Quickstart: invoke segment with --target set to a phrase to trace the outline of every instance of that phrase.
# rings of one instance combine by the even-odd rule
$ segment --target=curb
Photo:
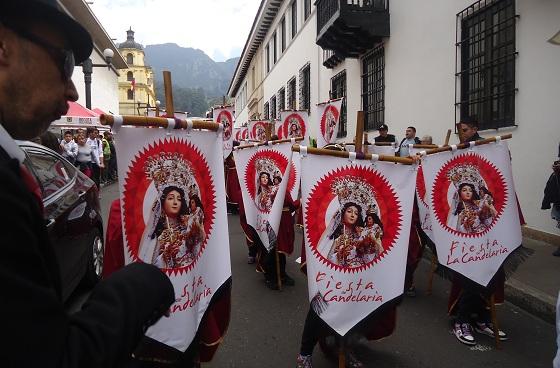
[[[506,300],[526,311],[554,325],[556,316],[556,298],[542,292],[514,278],[511,278],[506,281],[505,288],[505,294]]]

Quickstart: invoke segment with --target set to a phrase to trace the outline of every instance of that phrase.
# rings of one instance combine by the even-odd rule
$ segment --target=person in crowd
[[[391,142],[389,143],[397,142],[396,137],[392,134],[388,134],[388,128],[387,124],[383,124],[379,126],[378,130],[379,134],[378,136],[374,138],[375,143],[376,143]]]
[[[71,314],[67,312],[61,297],[61,279],[57,258],[45,224],[39,185],[23,164],[25,155],[14,140],[28,140],[41,135],[57,117],[67,114],[68,101],[77,101],[78,95],[71,78],[75,65],[83,62],[91,53],[93,47],[91,37],[86,30],[63,11],[55,0],[2,0],[0,4],[0,173],[0,205],[10,210],[0,212],[0,223],[2,256],[0,260],[1,293],[0,313],[5,316],[4,327],[11,335],[3,341],[0,354],[3,367],[123,367],[130,361],[132,353],[148,327],[157,321],[169,308],[175,299],[173,287],[167,276],[154,266],[139,263],[127,266],[96,286],[80,310]]]
[[[109,145],[110,153],[110,157],[108,170],[109,174],[108,173],[109,180],[114,181],[118,180],[117,160],[115,144],[112,133],[108,132],[107,136],[107,140]]]
[[[459,137],[461,137],[461,143],[465,142],[469,142],[483,139],[478,133],[478,122],[474,119],[470,117],[466,117],[461,120],[457,125],[460,132]]]
[[[83,173],[91,179],[93,175],[92,165],[92,161],[93,151],[91,146],[86,143],[86,139],[84,135],[80,134],[77,138],[77,147],[78,147],[76,159],[75,164],[79,169]]]
[[[109,165],[111,158],[111,150],[109,144],[109,142],[107,138],[109,134],[109,132],[105,132],[104,135],[100,135],[100,138],[102,143],[103,159],[103,163],[102,176],[101,180],[105,183],[109,182],[110,178],[109,171]]]
[[[78,148],[77,143],[73,140],[72,132],[68,130],[64,134],[64,138],[60,145],[62,150],[62,154],[66,159],[72,163],[74,163],[76,159],[78,152]]]
[[[560,143],[558,149],[558,159],[553,162],[552,169],[553,171],[547,182],[544,192],[544,197],[542,201],[541,209],[546,210],[551,209],[551,218],[556,221],[556,225],[560,230]],[[560,244],[557,249],[553,252],[553,256],[560,257]]]
[[[422,144],[431,145],[433,141],[432,136],[428,135],[424,135],[421,139],[420,143]]]
[[[86,144],[90,146],[92,150],[91,161],[92,179],[97,186],[98,190],[100,190],[101,179],[100,175],[101,173],[101,169],[104,165],[103,160],[102,145],[98,138],[98,131],[94,128],[90,127],[86,130],[87,138]]]
[[[46,131],[39,136],[39,143],[44,146],[48,148],[49,148],[57,153],[62,154],[63,152],[56,134],[53,133],[49,131]]]
[[[405,138],[402,139],[400,143],[398,152],[400,157],[408,157],[409,155],[409,145],[412,144],[419,144],[421,143],[420,139],[416,136],[416,128],[412,126],[408,126],[405,132]]]

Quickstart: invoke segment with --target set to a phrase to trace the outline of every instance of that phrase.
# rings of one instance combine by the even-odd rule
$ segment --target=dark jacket
[[[544,197],[542,201],[541,209],[545,210],[551,208],[551,204],[555,204],[560,205],[560,175],[556,173],[553,173],[548,180],[544,190]]]
[[[391,134],[387,134],[387,136],[386,137],[378,136],[374,138],[374,142],[376,143],[389,142],[396,142],[396,138],[395,136]]]
[[[3,317],[4,338],[0,348],[0,360],[2,367],[114,367],[123,365],[149,325],[156,321],[174,300],[173,288],[168,278],[154,266],[139,264],[128,266],[97,286],[79,312],[71,315],[67,314],[61,300],[61,291],[58,265],[38,203],[29,191],[21,177],[19,162],[11,158],[0,148],[0,233],[0,293],[1,297],[0,312]]]

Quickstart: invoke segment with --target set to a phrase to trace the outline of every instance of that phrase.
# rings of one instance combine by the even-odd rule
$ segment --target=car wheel
[[[101,234],[98,230],[94,230],[89,239],[91,246],[89,258],[88,263],[88,268],[84,277],[84,283],[88,286],[93,286],[100,280],[102,273],[103,269],[104,255],[104,246],[103,239]]]

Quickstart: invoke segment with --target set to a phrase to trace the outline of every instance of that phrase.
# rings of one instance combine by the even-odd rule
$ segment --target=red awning
[[[93,111],[84,107],[76,102],[73,102],[69,101],[69,109],[66,115],[66,116],[73,117],[97,117],[98,115]]]
[[[104,111],[98,108],[94,108],[92,111],[98,116],[102,115],[103,114],[107,114]]]

